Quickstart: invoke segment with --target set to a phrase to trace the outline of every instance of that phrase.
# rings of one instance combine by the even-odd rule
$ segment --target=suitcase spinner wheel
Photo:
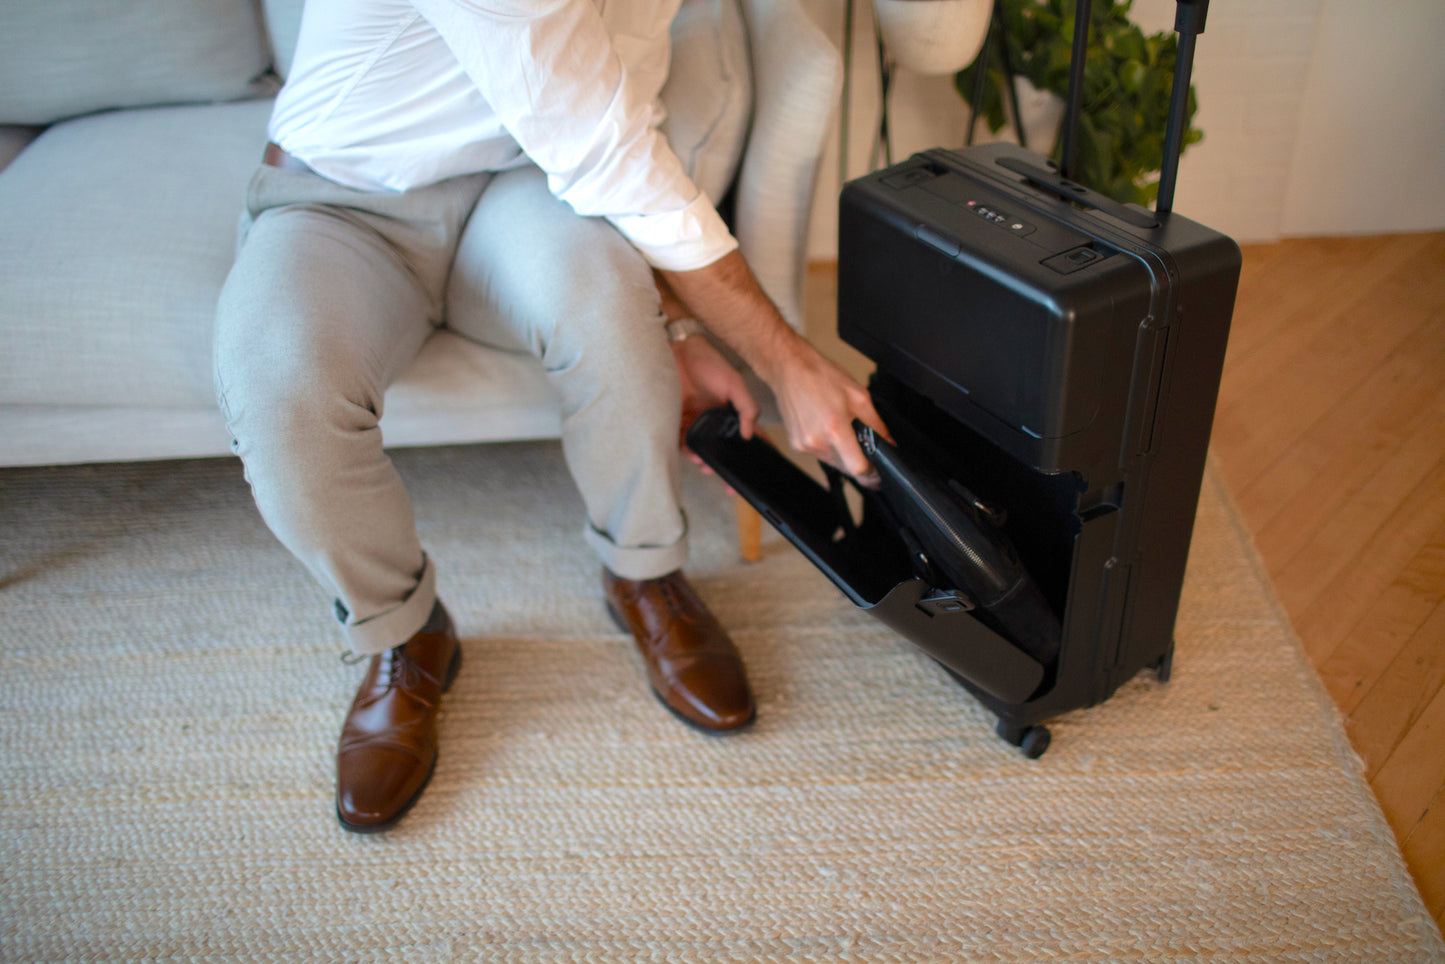
[[[1006,742],[1020,749],[1024,756],[1029,759],[1037,759],[1047,751],[1051,742],[1051,734],[1047,726],[1039,725],[1020,727],[1000,720],[996,727],[996,734]]]

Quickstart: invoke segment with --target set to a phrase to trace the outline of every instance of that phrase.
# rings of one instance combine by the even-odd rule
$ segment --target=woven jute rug
[[[341,832],[333,815],[333,744],[362,668],[343,664],[328,602],[261,524],[234,460],[0,471],[0,956],[7,960],[991,961],[1441,961],[1445,954],[1339,725],[1272,598],[1217,480],[1207,479],[1179,624],[1173,681],[1136,678],[1107,703],[1056,720],[1050,752],[1032,762],[994,736],[991,717],[927,658],[854,608],[792,549],[770,533],[760,564],[737,562],[729,506],[717,482],[689,471],[686,494],[694,541],[693,579],[744,650],[761,709],[753,729],[717,739],[683,728],[645,690],[639,659],[602,610],[596,565],[581,541],[582,512],[554,442],[398,452],[446,600],[464,636],[465,666],[443,709],[441,761],[424,799],[392,833],[362,838]]]

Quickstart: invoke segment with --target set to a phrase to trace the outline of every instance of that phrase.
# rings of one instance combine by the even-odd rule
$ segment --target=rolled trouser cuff
[[[337,614],[348,643],[353,652],[362,655],[376,655],[406,642],[426,624],[437,599],[435,565],[428,556],[424,556],[424,567],[416,587],[404,601],[393,608],[358,622],[352,622],[344,607],[337,603]]]
[[[683,534],[672,544],[664,546],[619,546],[609,536],[590,524],[586,527],[585,538],[607,569],[617,576],[632,580],[643,580],[656,578],[680,569],[687,563],[689,552],[689,540],[684,519]]]

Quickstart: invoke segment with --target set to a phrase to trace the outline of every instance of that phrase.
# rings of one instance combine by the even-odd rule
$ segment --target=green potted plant
[[[1093,0],[1073,179],[1124,203],[1151,204],[1156,196],[1178,38],[1171,32],[1147,36],[1128,17],[1133,0]],[[1075,17],[1075,0],[1002,0],[1002,26],[1010,63],[1017,75],[1037,89],[1063,97],[1067,94]],[[1006,124],[1003,57],[989,56],[980,105],[972,105],[978,62],[954,75],[956,88],[995,133]],[[1200,141],[1203,133],[1192,126],[1197,101],[1191,87],[1183,147]],[[1053,157],[1058,161],[1057,137]]]

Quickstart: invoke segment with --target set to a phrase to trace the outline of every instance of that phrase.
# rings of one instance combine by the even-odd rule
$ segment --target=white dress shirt
[[[669,24],[681,0],[306,0],[293,66],[270,119],[269,137],[324,177],[357,189],[402,191],[463,174],[503,170],[531,160],[547,174],[552,193],[583,215],[606,217],[654,266],[672,271],[704,267],[737,246],[710,202],[692,182],[657,127],[664,117],[659,96],[669,65]]]

